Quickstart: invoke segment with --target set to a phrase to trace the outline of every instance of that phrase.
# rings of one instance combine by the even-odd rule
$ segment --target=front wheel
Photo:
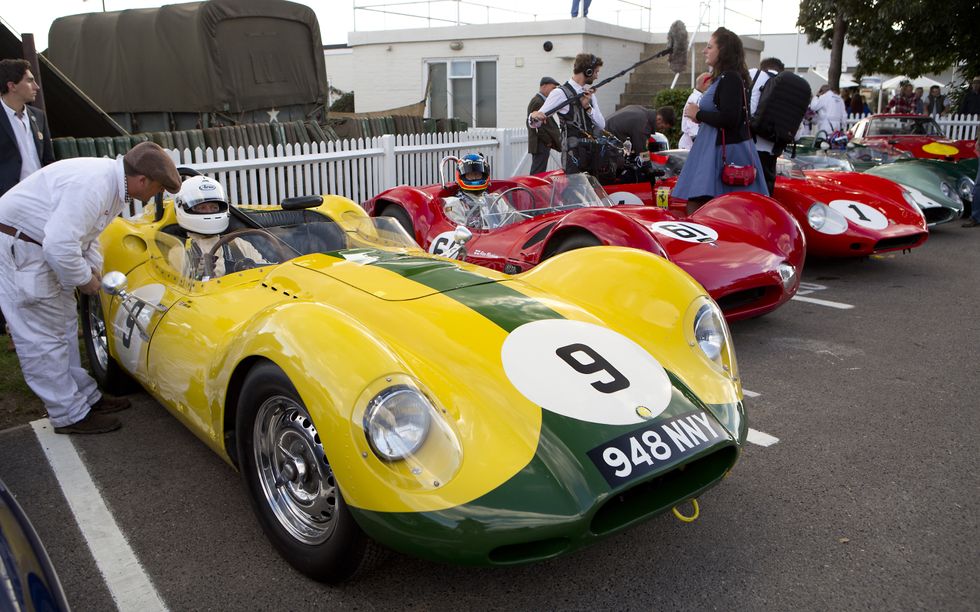
[[[560,241],[555,249],[550,253],[549,258],[575,249],[599,246],[603,243],[592,234],[584,233],[578,233],[566,237]]]
[[[403,207],[396,204],[390,204],[383,209],[379,216],[394,218],[405,230],[414,241],[416,239],[413,220],[407,211]]]
[[[350,579],[374,566],[384,558],[385,550],[367,536],[356,523],[346,504],[327,459],[321,438],[306,408],[288,377],[272,363],[261,363],[249,372],[239,396],[237,432],[240,443],[240,466],[251,504],[265,533],[286,560],[301,572],[318,581],[334,583]]]
[[[121,395],[135,391],[137,387],[135,382],[110,354],[107,327],[100,296],[81,294],[81,321],[85,348],[92,374],[101,389],[110,395]]]

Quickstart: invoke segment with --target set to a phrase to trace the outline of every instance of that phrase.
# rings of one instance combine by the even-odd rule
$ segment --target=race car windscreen
[[[343,229],[346,235],[347,243],[346,248],[374,248],[420,250],[419,246],[398,221],[390,217],[368,217],[349,211],[342,215],[341,222],[337,224]]]
[[[553,210],[558,209],[581,208],[586,207],[606,207],[613,206],[605,190],[595,177],[585,173],[569,175],[559,175],[552,178],[550,203],[549,208]]]
[[[887,117],[871,120],[867,135],[872,136],[929,136],[941,138],[945,136],[934,119],[927,117]]]

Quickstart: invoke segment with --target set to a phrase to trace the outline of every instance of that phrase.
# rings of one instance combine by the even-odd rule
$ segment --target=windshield
[[[886,117],[871,119],[866,136],[930,136],[944,138],[945,136],[934,119],[927,117]]]
[[[650,154],[650,162],[656,167],[661,168],[665,171],[664,178],[678,177],[686,162],[690,151],[683,149],[671,150]]]
[[[777,165],[777,174],[794,178],[803,178],[791,174],[798,171],[815,170],[854,171],[854,167],[850,160],[844,155],[840,154],[844,152],[836,151],[834,155],[825,153],[806,155],[799,155],[795,158],[791,160],[787,158],[779,158]],[[792,162],[791,168],[783,168],[780,164],[785,161]],[[783,174],[788,171],[789,174]]]
[[[879,164],[890,163],[902,159],[909,159],[913,157],[909,152],[901,150],[893,146],[883,143],[878,143],[872,144],[870,143],[866,145],[849,147],[846,151],[847,157],[851,160],[858,163],[872,163]]]
[[[613,205],[601,184],[589,174],[582,173],[571,175],[560,174],[549,178],[550,182],[532,186],[518,185],[500,191],[476,196],[465,195],[444,198],[444,210],[448,218],[458,224],[477,230],[489,230],[502,228],[536,216],[556,211],[587,207],[604,207]]]
[[[348,211],[338,223],[322,215],[302,223],[257,228],[239,227],[218,235],[189,234],[175,225],[157,234],[156,243],[162,262],[178,275],[182,281],[206,281],[229,274],[260,267],[280,264],[302,255],[333,252],[358,248],[419,250],[418,246],[396,220],[387,217],[373,218]]]
[[[776,171],[777,176],[781,176],[794,179],[805,179],[804,168],[802,160],[798,159],[777,158]]]

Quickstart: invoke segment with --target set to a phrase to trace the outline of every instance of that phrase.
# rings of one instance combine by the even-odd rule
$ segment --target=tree
[[[980,73],[980,56],[976,51],[980,42],[980,33],[976,26],[977,12],[975,0],[948,0],[940,4],[918,0],[801,0],[797,25],[802,28],[810,42],[819,41],[826,48],[831,48],[831,65],[829,77],[832,86],[838,87],[844,40],[857,48],[858,65],[855,71],[857,75],[877,73],[903,74],[914,78],[926,73],[939,73],[954,65],[960,77],[966,80]]]
[[[819,42],[826,48],[831,49],[831,59],[828,74],[828,83],[835,89],[839,89],[840,77],[842,70],[843,48],[845,39],[853,45],[858,46],[853,39],[853,35],[848,36],[850,27],[854,20],[865,17],[873,0],[801,0],[797,25],[802,28],[809,42]]]

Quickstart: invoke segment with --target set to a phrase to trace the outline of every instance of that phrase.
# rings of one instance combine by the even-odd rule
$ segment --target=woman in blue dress
[[[742,43],[738,36],[725,28],[718,28],[712,35],[704,51],[705,60],[711,70],[712,82],[698,104],[686,104],[684,116],[700,124],[698,134],[673,191],[672,196],[690,201],[687,211],[691,212],[706,201],[721,194],[737,191],[749,191],[769,195],[758,155],[749,130],[748,121],[746,85],[749,81]],[[722,162],[722,133],[725,141],[725,157],[728,163],[740,166],[754,166],[756,170],[755,182],[746,186],[732,186],[721,182]]]

